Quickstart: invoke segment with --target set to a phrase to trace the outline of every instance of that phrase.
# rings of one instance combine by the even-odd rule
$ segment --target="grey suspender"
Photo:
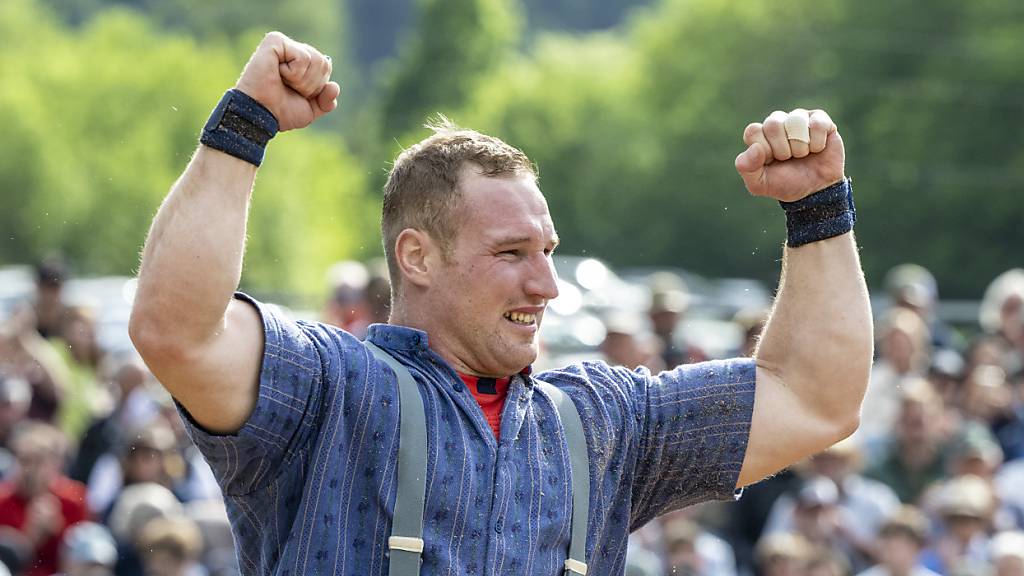
[[[390,553],[389,576],[418,576],[424,543],[422,536],[426,481],[427,457],[425,413],[423,403],[416,384],[409,371],[392,356],[367,340],[366,345],[377,358],[389,365],[396,374],[399,390],[400,427],[399,432],[399,454],[397,468],[397,491],[391,535],[388,542]]]
[[[534,379],[536,383],[550,396],[558,412],[564,431],[569,449],[572,478],[573,502],[571,521],[571,537],[568,557],[564,565],[564,576],[569,576],[573,573],[586,576],[587,568],[585,553],[587,523],[589,515],[589,502],[590,484],[588,451],[580,417],[576,407],[572,400],[554,385]]]
[[[387,544],[391,550],[389,576],[418,576],[424,543],[422,536],[427,453],[425,417],[423,403],[416,384],[408,369],[388,353],[370,342],[363,342],[375,356],[392,368],[396,375],[399,388],[400,421],[397,490],[391,536]],[[573,501],[569,555],[565,562],[563,576],[586,575],[585,549],[590,487],[588,454],[580,417],[575,405],[561,390],[545,382],[534,380],[552,399],[561,420],[569,449],[572,478]]]

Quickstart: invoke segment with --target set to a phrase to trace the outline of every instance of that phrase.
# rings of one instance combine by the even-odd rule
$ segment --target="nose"
[[[541,298],[547,301],[552,300],[558,296],[559,292],[557,284],[557,274],[555,270],[553,261],[551,257],[542,253],[538,253],[538,256],[534,258],[531,273],[526,287],[529,295]]]

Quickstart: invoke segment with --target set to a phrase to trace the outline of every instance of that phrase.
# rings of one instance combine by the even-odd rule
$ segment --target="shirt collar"
[[[382,348],[418,352],[429,352],[428,334],[421,330],[405,326],[375,323],[368,327],[366,339]],[[532,372],[532,366],[527,366],[519,373],[528,377]]]
[[[415,351],[429,351],[427,332],[404,326],[385,324],[373,324],[368,327],[366,339],[378,346],[388,349]]]

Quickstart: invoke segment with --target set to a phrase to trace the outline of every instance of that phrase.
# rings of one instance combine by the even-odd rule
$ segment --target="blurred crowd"
[[[628,575],[903,576],[1024,576],[1024,270],[1012,270],[996,278],[983,296],[976,324],[949,326],[937,315],[938,287],[927,269],[904,264],[886,276],[884,306],[876,306],[876,360],[858,433],[828,450],[745,490],[739,501],[695,506],[657,519],[633,533],[627,557]],[[188,439],[174,403],[130,347],[104,347],[96,334],[103,309],[69,302],[64,289],[70,275],[64,262],[54,258],[36,266],[33,292],[0,314],[0,575],[230,576],[239,573],[224,505],[212,473]],[[560,270],[560,302],[551,304],[543,331],[539,369],[583,358],[602,358],[613,364],[657,370],[718,357],[753,354],[768,311],[768,297],[722,308],[722,299],[679,271],[637,271],[626,283],[590,260],[575,260],[570,270]],[[321,309],[294,312],[297,317],[318,318],[363,337],[369,324],[387,321],[390,286],[382,263],[341,262],[327,271],[328,295]]]

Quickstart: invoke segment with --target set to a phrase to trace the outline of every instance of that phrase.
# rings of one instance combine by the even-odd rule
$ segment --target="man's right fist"
[[[332,66],[330,58],[322,54],[312,46],[294,41],[280,32],[271,32],[266,35],[249,60],[235,87],[267,107],[278,121],[280,131],[305,127],[319,117],[333,110],[337,105],[340,88],[336,82],[330,81]]]

